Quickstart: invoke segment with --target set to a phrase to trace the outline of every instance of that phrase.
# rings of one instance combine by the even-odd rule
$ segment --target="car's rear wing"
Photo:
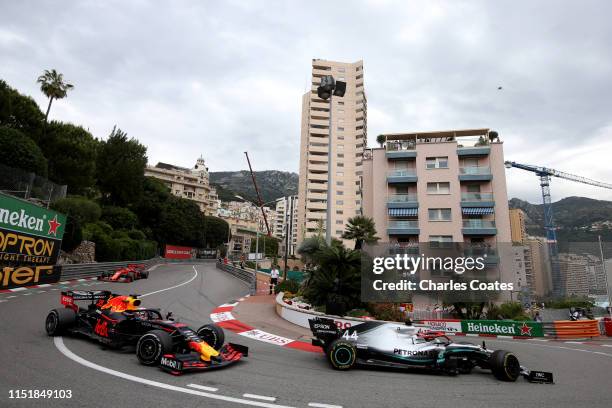
[[[313,344],[321,346],[328,344],[332,341],[342,336],[342,332],[338,328],[336,324],[333,319],[316,317],[318,318],[309,319],[309,325],[314,337],[317,341],[313,340]]]
[[[91,301],[91,303],[96,303],[100,301],[106,302],[113,295],[111,291],[102,290],[92,291],[80,291],[71,290],[67,291],[61,291],[61,304],[69,308],[73,309],[78,310],[78,306],[74,305],[76,301]]]

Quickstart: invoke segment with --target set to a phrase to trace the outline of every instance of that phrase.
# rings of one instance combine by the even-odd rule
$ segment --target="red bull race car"
[[[237,362],[248,355],[248,347],[231,343],[224,344],[224,331],[214,324],[206,324],[195,330],[182,323],[172,320],[169,312],[164,318],[159,309],[147,308],[140,308],[141,301],[137,295],[117,295],[107,291],[67,291],[61,293],[61,303],[65,307],[51,310],[45,319],[45,328],[48,335],[53,336],[68,334],[85,336],[95,340],[111,348],[120,348],[128,346],[134,346],[139,363],[150,366],[158,366],[171,374],[178,375],[188,371],[199,371],[224,367]],[[84,307],[77,305],[77,302],[88,302]]]
[[[142,279],[147,279],[149,275],[149,272],[145,270],[144,264],[129,264],[125,267],[119,268],[113,272],[103,272],[98,276],[98,280],[108,281],[113,282],[131,282],[135,280]]]

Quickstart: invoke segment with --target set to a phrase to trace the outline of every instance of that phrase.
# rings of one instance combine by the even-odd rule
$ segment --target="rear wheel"
[[[203,340],[210,346],[216,350],[219,350],[223,345],[225,340],[223,330],[218,326],[214,324],[208,324],[199,328],[197,331],[198,336]]]
[[[140,363],[144,365],[158,365],[161,359],[164,354],[172,352],[172,339],[170,335],[164,331],[160,330],[153,330],[140,337],[137,343],[136,350],[137,357]]]
[[[512,382],[516,381],[520,374],[521,368],[517,357],[511,352],[503,350],[495,350],[491,356],[489,363],[493,374],[498,380]]]
[[[336,339],[331,343],[327,349],[327,356],[333,368],[340,370],[348,370],[355,365],[357,351],[353,343],[340,339]]]
[[[144,279],[148,279],[149,273],[148,271],[144,271],[142,272],[141,273],[141,278]]]
[[[76,319],[76,314],[73,310],[66,308],[62,309],[54,309],[49,312],[45,321],[45,327],[46,331],[49,336],[57,336],[63,334],[67,328],[74,326]]]

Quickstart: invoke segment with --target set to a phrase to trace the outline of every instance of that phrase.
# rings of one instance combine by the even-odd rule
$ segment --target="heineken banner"
[[[67,217],[61,214],[13,197],[0,193],[0,290],[23,286],[57,282],[60,277],[60,268],[55,267],[60,249]]]
[[[537,337],[543,337],[544,335],[542,323],[530,321],[517,321],[495,320],[461,320],[462,333],[481,334],[486,334],[502,336],[514,336]]]

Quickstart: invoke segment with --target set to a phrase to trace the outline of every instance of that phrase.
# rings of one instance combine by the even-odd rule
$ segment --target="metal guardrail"
[[[237,278],[242,280],[248,283],[250,287],[250,294],[255,296],[257,289],[257,283],[256,272],[248,270],[239,268],[229,264],[225,264],[217,261],[216,266],[217,268],[225,271],[231,274]]]

